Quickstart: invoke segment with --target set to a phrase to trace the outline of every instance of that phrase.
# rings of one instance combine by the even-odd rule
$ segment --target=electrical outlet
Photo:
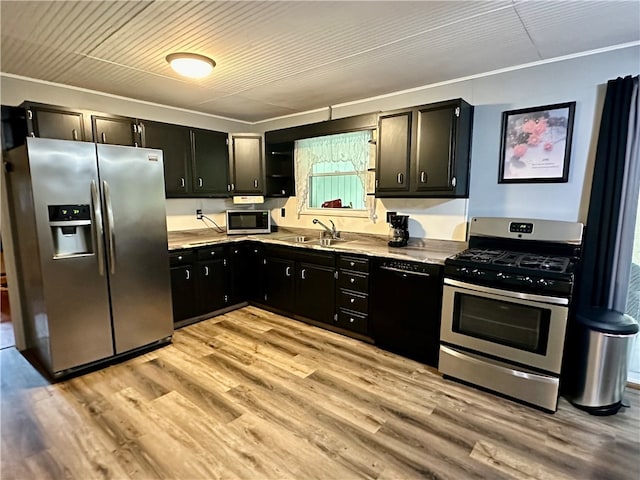
[[[284,218],[286,213],[285,209],[283,206],[281,209],[281,217],[283,217]]]
[[[203,216],[202,209],[196,209],[196,217],[198,220],[202,220]]]

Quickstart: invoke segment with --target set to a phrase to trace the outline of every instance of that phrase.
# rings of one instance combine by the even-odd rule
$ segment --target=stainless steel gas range
[[[561,367],[575,272],[582,244],[583,228],[582,223],[541,220],[484,217],[473,217],[470,224],[468,249],[445,261],[439,361],[439,371],[445,375],[498,393],[552,412],[557,409]]]

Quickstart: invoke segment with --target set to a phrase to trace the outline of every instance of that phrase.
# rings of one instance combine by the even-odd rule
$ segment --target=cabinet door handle
[[[190,278],[190,273],[189,269],[186,269],[186,280],[189,280]]]
[[[451,182],[452,187],[455,187],[457,182],[456,179],[456,177],[452,177]]]
[[[403,175],[402,173],[398,173],[397,178],[397,183],[399,184],[403,184]]]
[[[289,266],[287,266],[285,270],[285,275],[288,277],[292,276],[291,275],[291,267]]]
[[[180,178],[181,187],[184,188],[185,186],[185,178],[183,177]]]
[[[422,183],[426,183],[427,177],[426,173],[425,171],[421,171],[420,176],[420,182]]]
[[[214,256],[216,252],[215,251],[211,251],[210,254],[212,256]]]
[[[231,189],[231,185],[229,183],[227,186],[227,189],[230,193]]]
[[[102,143],[106,143],[106,136],[105,132],[103,132],[101,133]]]
[[[258,188],[258,180],[256,179],[254,179],[254,187],[257,188]]]
[[[77,141],[78,139],[78,134],[76,129],[72,129],[72,137],[74,141]]]
[[[232,191],[235,190],[235,186],[233,182],[231,185],[231,189]]]
[[[203,187],[203,180],[200,176],[198,179],[199,187]]]
[[[301,279],[304,280],[306,279],[305,275],[306,269],[302,269],[301,272]]]
[[[203,267],[205,268],[205,276],[208,276],[209,275],[209,271],[208,266]]]

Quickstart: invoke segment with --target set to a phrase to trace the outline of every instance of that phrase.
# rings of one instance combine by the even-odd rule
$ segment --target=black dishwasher
[[[442,266],[419,262],[410,262],[393,259],[377,259],[374,265],[372,288],[371,328],[375,344],[382,348],[430,365],[437,368],[438,360],[441,308],[442,304]]]

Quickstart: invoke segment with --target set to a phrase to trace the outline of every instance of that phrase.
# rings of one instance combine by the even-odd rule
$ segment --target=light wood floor
[[[580,479],[636,479],[640,470],[640,392],[630,389],[626,395],[632,406],[611,417],[593,417],[573,407],[561,398],[559,412],[550,415],[442,378],[430,368],[363,343],[251,307],[247,307],[176,331],[173,344],[131,360],[51,386],[14,348],[1,350],[1,479],[179,478],[184,479],[353,479],[475,478]]]

